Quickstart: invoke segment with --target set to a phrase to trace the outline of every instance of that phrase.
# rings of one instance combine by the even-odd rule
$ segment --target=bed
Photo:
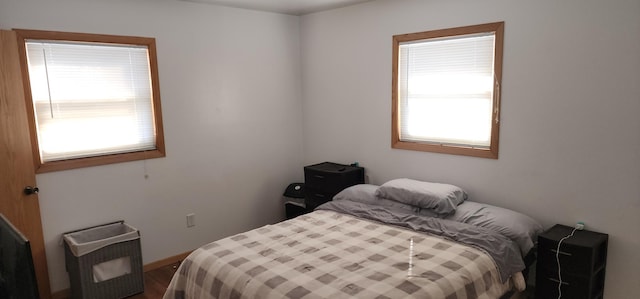
[[[397,187],[398,179],[379,186],[362,184],[348,188],[314,211],[296,218],[235,235],[210,243],[192,252],[180,265],[164,295],[164,299],[246,298],[461,298],[507,298],[515,291],[522,291],[525,286],[523,272],[526,267],[523,257],[532,250],[535,235],[542,231],[542,227],[529,217],[512,211],[469,201],[465,192],[451,193],[451,185],[443,186],[405,179],[399,183],[401,191],[389,187]],[[432,198],[425,201],[425,191]]]

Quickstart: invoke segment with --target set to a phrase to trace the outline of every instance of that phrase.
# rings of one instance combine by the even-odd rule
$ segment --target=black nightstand
[[[562,299],[594,299],[603,298],[608,240],[609,235],[585,230],[577,230],[573,236],[563,241],[559,251],[559,256],[562,278]],[[558,298],[558,270],[556,256],[558,242],[564,237],[571,234],[573,228],[559,224],[538,236],[538,256],[536,270],[536,299]]]
[[[321,204],[331,200],[337,193],[350,186],[364,183],[364,168],[360,167],[340,164],[329,162],[325,162],[317,164],[311,165],[304,167],[305,185],[305,194],[306,208],[311,211]]]
[[[291,202],[286,202],[285,205],[285,211],[286,219],[291,219],[296,217],[307,213],[310,212],[304,204],[305,203]]]

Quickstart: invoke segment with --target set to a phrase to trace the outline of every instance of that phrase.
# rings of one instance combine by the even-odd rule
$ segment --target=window
[[[499,115],[503,35],[504,22],[486,24],[393,36],[392,137],[392,148],[463,155],[498,159]]]
[[[155,44],[154,38],[149,38],[24,30],[16,30],[18,36],[32,140],[37,173],[161,157],[165,156]]]

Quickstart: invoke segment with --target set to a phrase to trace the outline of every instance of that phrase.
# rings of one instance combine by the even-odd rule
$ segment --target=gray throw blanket
[[[507,237],[497,232],[483,228],[459,222],[413,214],[405,210],[387,207],[370,205],[349,200],[329,201],[315,209],[322,210],[329,210],[362,218],[411,229],[416,231],[438,236],[483,250],[493,258],[500,273],[502,281],[506,282],[510,276],[526,268],[517,245]]]

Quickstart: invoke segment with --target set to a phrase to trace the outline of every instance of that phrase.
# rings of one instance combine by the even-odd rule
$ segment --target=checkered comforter
[[[331,211],[320,210],[274,225],[269,225],[211,243],[194,251],[181,265],[171,282],[163,299],[248,298],[438,298],[446,299],[467,298],[498,298],[509,289],[510,283],[502,283],[494,261],[485,253],[475,248],[406,229],[382,224]]]

